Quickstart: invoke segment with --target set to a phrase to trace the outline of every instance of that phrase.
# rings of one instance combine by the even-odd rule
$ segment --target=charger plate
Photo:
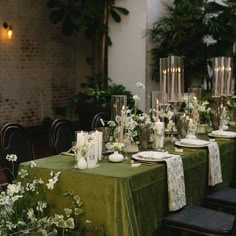
[[[140,152],[133,155],[132,156],[133,159],[138,161],[142,161],[155,162],[162,161],[172,156],[170,155],[172,154],[170,154],[166,152],[149,151],[142,151],[144,152]]]
[[[236,138],[236,132],[229,131],[225,131],[215,130],[208,134],[209,137],[214,137],[218,138],[216,137],[223,138]]]
[[[208,146],[210,142],[208,141],[197,139],[181,139],[180,141],[176,141],[175,144],[176,145],[182,147],[196,148],[200,148]]]

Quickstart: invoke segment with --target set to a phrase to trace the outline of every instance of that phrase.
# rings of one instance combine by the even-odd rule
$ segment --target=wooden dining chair
[[[182,232],[195,233],[198,235],[213,236],[217,236],[221,235],[234,236],[236,235],[236,220],[234,215],[222,212],[207,208],[196,206],[185,206],[185,207],[167,216],[162,219],[162,235],[175,235],[177,231]],[[172,234],[172,232],[176,232]]]
[[[16,177],[19,164],[23,162],[29,161],[34,159],[34,154],[32,142],[30,136],[24,127],[18,124],[14,123],[8,123],[1,128],[0,134],[1,152],[2,162],[5,168],[12,170],[12,164],[14,164],[14,176]],[[17,158],[16,162],[12,163],[6,160],[7,153],[8,154],[14,154],[18,157]]]
[[[105,125],[105,121],[107,120],[107,116],[109,116],[104,112],[100,112],[96,114],[93,118],[91,124],[91,130],[95,130],[97,128],[101,127]]]
[[[76,128],[74,124],[70,121],[65,119],[56,119],[52,124],[49,131],[49,142],[50,148],[53,154],[58,154],[64,151],[66,151],[72,147],[72,143],[75,139],[75,134]]]

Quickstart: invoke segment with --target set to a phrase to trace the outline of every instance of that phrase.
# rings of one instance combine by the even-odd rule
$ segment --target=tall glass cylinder
[[[231,96],[234,92],[233,93],[234,87],[234,82],[232,74],[233,68],[233,61],[231,57],[216,57],[211,59],[213,72],[213,88],[212,92],[213,96]]]
[[[167,90],[168,92],[167,80],[168,72],[167,74],[168,70],[168,58],[160,58],[160,91],[164,92],[163,93],[162,98],[162,102],[163,104],[167,104],[168,103]]]
[[[217,57],[211,59],[212,65],[213,74],[212,87],[212,96],[214,97],[218,97],[220,93],[220,86],[219,69],[219,63],[220,65],[219,58]]]
[[[168,98],[169,102],[177,102],[177,82],[176,84],[177,76],[177,57],[173,56],[169,56],[168,59]]]
[[[184,72],[183,61],[183,57],[171,56],[169,56],[168,59],[168,67],[167,71],[168,79],[168,101],[172,103],[181,102],[183,102],[184,92]]]
[[[115,121],[116,117],[117,116],[121,116],[121,112],[123,108],[126,109],[127,103],[127,96],[125,95],[112,95],[111,98],[111,120]]]
[[[152,91],[151,94],[151,107],[152,111],[156,111],[151,113],[153,114],[152,115],[154,120],[158,120],[160,115],[160,111],[165,111],[168,107],[169,106],[167,102],[166,101],[167,93],[163,93],[162,91]]]
[[[226,86],[225,92],[226,96],[232,96],[234,93],[234,86],[233,73],[232,75],[233,69],[233,59],[230,57],[229,56],[226,60],[225,69],[226,78],[225,79],[225,88]]]
[[[183,57],[177,57],[177,98],[178,102],[183,102],[184,98],[184,68]]]

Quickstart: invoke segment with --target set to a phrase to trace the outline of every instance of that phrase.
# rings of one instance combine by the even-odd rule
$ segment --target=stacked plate
[[[210,137],[217,137],[222,138],[220,137],[225,138],[236,138],[236,132],[228,131],[215,130],[208,134]]]
[[[179,141],[175,142],[175,145],[183,147],[198,148],[200,148],[208,146],[210,142],[208,141],[197,139],[196,138],[192,139],[188,138],[189,139],[182,139]]]
[[[172,155],[167,152],[148,151],[142,151],[144,152],[140,152],[133,155],[132,156],[133,159],[139,161],[153,162],[162,161],[170,157],[172,157],[170,156]]]

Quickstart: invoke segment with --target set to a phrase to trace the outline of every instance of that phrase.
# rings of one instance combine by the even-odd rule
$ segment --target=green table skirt
[[[78,170],[73,168],[74,162],[73,157],[58,155],[36,160],[37,167],[33,168],[29,168],[29,163],[24,163],[20,166],[28,169],[30,173],[30,178],[37,176],[44,178],[49,178],[50,170],[61,171],[61,175],[55,189],[50,192],[48,191],[46,195],[47,200],[50,204],[50,214],[55,212],[62,213],[65,206],[70,208],[70,202],[62,195],[67,191],[72,190],[75,194],[80,196],[83,203],[84,214],[79,218],[82,225],[87,219],[91,220],[93,225],[104,225],[108,236],[153,236],[151,235],[163,236],[159,234],[161,217],[168,214],[167,176],[166,171],[166,167],[164,163],[148,166],[143,165],[136,168],[132,168],[129,161],[125,161],[121,163],[111,163],[107,161],[99,162],[100,166],[94,169]],[[183,158],[187,203],[200,205],[209,190],[207,182],[208,176],[208,152],[206,147],[199,149],[185,149]],[[234,177],[235,163],[235,140],[218,140],[220,148],[221,159],[223,178],[223,183],[213,188],[218,188],[229,185]],[[166,144],[166,150],[173,151],[173,144]]]

